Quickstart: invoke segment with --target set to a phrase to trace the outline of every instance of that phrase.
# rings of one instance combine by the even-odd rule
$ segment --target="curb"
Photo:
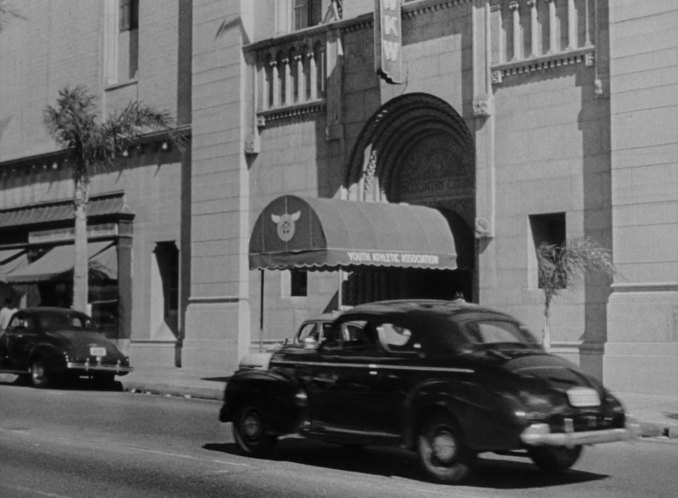
[[[650,438],[657,437],[666,437],[670,439],[678,439],[678,424],[668,424],[657,422],[647,422],[639,421],[641,432],[641,437],[646,437]]]
[[[121,381],[124,390],[133,393],[151,394],[177,397],[213,400],[219,401],[223,399],[224,386],[186,386],[161,383],[151,383],[140,381]]]

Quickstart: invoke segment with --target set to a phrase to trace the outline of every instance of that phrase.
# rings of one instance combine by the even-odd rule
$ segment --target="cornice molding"
[[[595,47],[587,47],[547,55],[498,64],[491,65],[492,84],[501,84],[505,78],[549,70],[554,68],[566,66],[570,65],[583,64],[587,67],[592,67],[595,62]]]

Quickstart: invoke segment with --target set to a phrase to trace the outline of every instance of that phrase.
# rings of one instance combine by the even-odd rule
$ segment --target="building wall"
[[[182,365],[191,368],[232,371],[249,346],[250,336],[250,312],[249,273],[247,261],[247,246],[249,238],[249,172],[244,153],[244,110],[246,106],[246,67],[242,47],[253,28],[254,12],[252,2],[243,1],[216,2],[205,0],[195,0],[193,4],[193,74],[192,134],[191,273],[190,299],[186,317],[187,334],[183,346]]]
[[[477,285],[479,302],[513,312],[538,334],[542,327],[542,295],[536,287],[534,252],[529,216],[565,212],[568,238],[587,236],[612,249],[619,272],[612,285],[605,279],[589,278],[554,301],[551,321],[554,351],[574,360],[618,390],[676,394],[672,381],[678,373],[678,345],[675,302],[678,297],[678,178],[675,173],[678,154],[678,42],[675,36],[678,8],[670,1],[608,0],[560,2],[552,20],[545,2],[459,1],[423,0],[403,3],[403,84],[387,85],[374,74],[372,2],[344,0],[344,21],[291,34],[281,21],[292,0],[181,0],[172,10],[153,2],[141,2],[139,80],[105,85],[106,16],[114,2],[75,0],[60,5],[29,0],[20,4],[25,19],[14,20],[0,36],[0,162],[5,166],[0,208],[71,196],[68,170],[45,163],[23,177],[11,176],[11,160],[56,150],[41,125],[43,107],[55,101],[57,89],[67,84],[85,84],[98,94],[109,111],[134,98],[169,110],[193,128],[189,155],[148,148],[131,151],[128,168],[96,177],[93,191],[124,190],[135,215],[133,351],[136,356],[173,364],[173,338],[156,329],[147,315],[152,251],[156,242],[191,238],[183,247],[186,311],[180,362],[186,367],[230,372],[259,335],[261,275],[248,269],[248,245],[251,227],[266,203],[283,193],[346,199],[351,158],[372,118],[388,103],[406,94],[426,94],[444,101],[462,117],[476,142],[476,221],[482,221],[477,241]],[[326,95],[297,112],[262,108],[264,63],[258,56],[321,39],[327,73]],[[304,318],[332,308],[336,300],[337,276],[331,273],[311,273],[308,297],[289,297],[289,274],[267,271],[264,277],[264,340],[287,339]],[[567,5],[573,5],[576,21],[569,27]]]
[[[46,105],[54,103],[59,89],[67,85],[85,85],[96,93],[100,89],[102,73],[101,64],[101,40],[99,20],[102,14],[102,3],[83,0],[48,4],[35,0],[29,0],[21,3],[18,9],[23,18],[13,20],[3,31],[0,46],[0,103],[0,162],[26,155],[41,154],[55,149],[42,124],[42,111]]]
[[[609,341],[605,348],[605,375],[612,387],[620,391],[672,395],[678,395],[675,379],[678,375],[678,253],[678,138],[678,6],[671,1],[635,2],[624,0],[610,5],[610,80],[612,164],[612,206],[615,262],[619,269],[608,308]]]
[[[70,168],[60,160],[52,160],[50,154],[58,150],[42,123],[42,112],[47,105],[54,105],[61,87],[82,85],[97,97],[100,109],[115,112],[134,98],[158,109],[165,109],[175,116],[179,110],[178,96],[187,90],[179,85],[179,8],[167,9],[159,4],[140,2],[140,27],[139,71],[137,79],[109,86],[104,79],[106,33],[104,29],[111,2],[74,1],[46,3],[28,0],[17,6],[22,18],[13,20],[0,35],[0,163],[0,209],[48,201],[71,199],[73,192]],[[170,332],[166,327],[151,327],[150,274],[155,243],[174,240],[179,248],[182,244],[182,176],[186,163],[178,149],[163,150],[158,143],[150,143],[129,151],[129,157],[118,167],[96,174],[92,180],[90,194],[124,190],[128,210],[135,215],[133,234],[133,280],[132,343],[130,352],[133,362],[145,361],[174,364],[174,345],[179,331]],[[35,164],[16,166],[14,160],[42,154]]]
[[[370,25],[359,23],[342,31],[341,65],[333,67],[341,73],[339,78],[329,77],[325,109],[332,107],[331,83],[340,84],[340,118],[342,131],[340,140],[328,134],[328,111],[269,122],[260,130],[261,150],[253,161],[250,173],[251,187],[250,222],[253,226],[257,216],[272,199],[285,193],[335,198],[342,196],[350,156],[367,122],[383,104],[400,95],[410,93],[428,93],[449,102],[460,114],[471,109],[472,96],[469,84],[472,30],[468,5],[423,13],[403,20],[404,44],[403,57],[407,83],[393,86],[383,83],[374,72],[373,30]],[[336,307],[338,277],[336,273],[308,272],[308,298],[289,296],[289,276],[285,272],[267,271],[264,276],[264,340],[281,340],[293,336],[295,327],[305,319]],[[252,338],[257,343],[260,309],[261,276],[255,271],[250,277]]]

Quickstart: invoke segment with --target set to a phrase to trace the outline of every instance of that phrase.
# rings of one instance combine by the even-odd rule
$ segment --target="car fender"
[[[53,373],[63,372],[66,368],[66,360],[62,350],[50,343],[41,342],[35,345],[30,352],[28,356],[29,368],[30,368],[34,360],[38,358],[42,359],[48,372]]]
[[[501,396],[479,383],[471,380],[430,379],[413,390],[406,400],[404,419],[405,442],[408,447],[414,446],[419,428],[425,417],[433,411],[442,410],[448,413],[459,428],[468,446],[473,449],[482,449],[489,445],[498,448],[515,448],[516,440],[514,434],[518,434],[520,428],[506,422],[513,418],[509,405]]]
[[[238,406],[246,402],[256,403],[260,408],[272,433],[281,434],[296,432],[297,428],[303,417],[305,406],[306,396],[300,385],[293,380],[275,372],[255,370],[238,371],[228,382],[224,394],[224,402],[219,415],[219,420],[223,422],[233,421]]]

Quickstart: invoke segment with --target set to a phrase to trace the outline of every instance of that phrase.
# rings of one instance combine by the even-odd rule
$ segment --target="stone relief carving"
[[[475,219],[475,237],[479,239],[493,238],[494,236],[490,220],[485,218],[479,217]]]

